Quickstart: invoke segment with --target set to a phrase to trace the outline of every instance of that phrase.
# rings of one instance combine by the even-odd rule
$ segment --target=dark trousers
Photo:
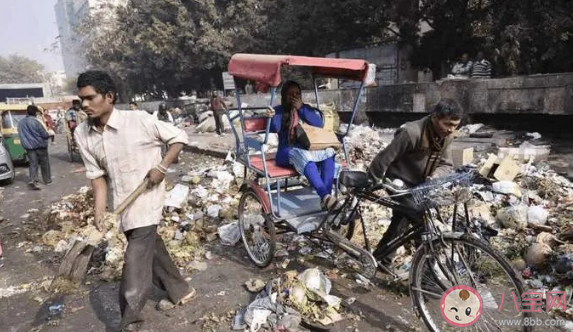
[[[408,229],[412,221],[416,226],[421,225],[423,221],[423,213],[406,213],[393,209],[391,220],[389,227],[378,244],[375,251],[373,252],[373,256],[384,263],[389,263],[391,259],[391,255],[384,257],[380,257],[385,245],[386,244],[404,234]],[[397,202],[407,207],[416,208],[416,205],[411,196],[405,196],[403,197],[393,199]],[[421,239],[419,237],[414,239],[416,247],[421,243]]]
[[[122,318],[120,329],[131,323],[143,321],[139,314],[146,304],[153,285],[166,292],[170,301],[177,304],[188,292],[189,286],[171,259],[163,241],[157,233],[157,225],[131,229],[125,233],[128,243],[124,258],[123,272],[120,287],[119,301]]]
[[[51,173],[49,160],[49,156],[47,148],[43,148],[41,149],[27,150],[28,159],[29,163],[29,172],[30,182],[38,183],[38,168],[41,168],[42,178],[44,183],[47,184],[51,182]]]
[[[216,129],[216,133],[220,135],[224,132],[224,129],[222,121],[223,112],[225,111],[219,110],[215,110],[217,111],[213,111],[213,114],[215,122]]]

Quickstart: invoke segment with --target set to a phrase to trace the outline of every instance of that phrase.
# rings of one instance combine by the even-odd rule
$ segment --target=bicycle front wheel
[[[531,316],[531,312],[522,312],[529,307],[524,307],[522,295],[524,291],[523,284],[505,257],[486,243],[466,235],[458,237],[444,235],[443,241],[438,239],[426,244],[417,251],[413,259],[410,280],[410,293],[416,310],[430,331],[459,331],[460,326],[479,331],[532,331],[532,326],[527,326]]]

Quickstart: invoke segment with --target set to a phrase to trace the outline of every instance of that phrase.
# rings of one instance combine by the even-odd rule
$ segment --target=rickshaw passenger
[[[374,179],[380,181],[385,177],[402,180],[407,187],[412,187],[432,178],[446,175],[452,171],[451,146],[452,134],[460,124],[462,113],[460,106],[452,99],[442,99],[433,109],[431,114],[419,120],[406,123],[397,130],[392,142],[374,158],[369,168],[369,172]],[[376,259],[384,245],[400,235],[407,229],[408,223],[401,212],[393,210],[390,226],[383,236],[373,254]],[[405,196],[396,200],[402,204],[411,207],[415,206],[411,196]],[[416,214],[407,216],[413,221],[421,221],[421,216]],[[386,256],[384,264],[390,264],[390,257]]]
[[[303,103],[300,85],[293,81],[286,81],[281,90],[281,105],[269,110],[268,115],[272,117],[270,131],[278,134],[279,144],[275,159],[277,166],[293,166],[299,174],[305,176],[321,198],[322,209],[333,210],[339,205],[337,199],[331,195],[333,187],[335,167],[335,151],[331,148],[313,151],[306,150],[298,147],[294,136],[294,127],[301,121],[313,126],[323,127],[323,120],[319,112],[308,105]]]
[[[65,119],[68,127],[73,135],[74,132],[77,125],[78,120],[77,119],[77,112],[80,108],[81,107],[79,101],[80,100],[73,100],[73,105],[65,114]]]

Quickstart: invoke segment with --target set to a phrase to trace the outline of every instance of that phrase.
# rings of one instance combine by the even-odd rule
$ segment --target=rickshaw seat
[[[266,122],[268,118],[266,117],[254,117],[250,118],[245,118],[244,121],[245,128],[245,132],[250,133],[254,132],[265,131],[266,129]]]
[[[267,171],[269,178],[277,178],[292,177],[300,175],[295,169],[291,167],[285,167],[277,166],[275,162],[275,155],[266,155],[266,165]],[[258,155],[251,155],[250,160],[251,166],[260,171],[264,173],[264,169],[262,156]]]

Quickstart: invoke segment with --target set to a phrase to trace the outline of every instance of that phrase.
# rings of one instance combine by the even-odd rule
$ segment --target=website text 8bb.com
[[[522,319],[504,319],[498,320],[499,326],[542,326],[561,327],[566,325],[566,321],[561,319],[544,319],[531,317],[527,317]]]

